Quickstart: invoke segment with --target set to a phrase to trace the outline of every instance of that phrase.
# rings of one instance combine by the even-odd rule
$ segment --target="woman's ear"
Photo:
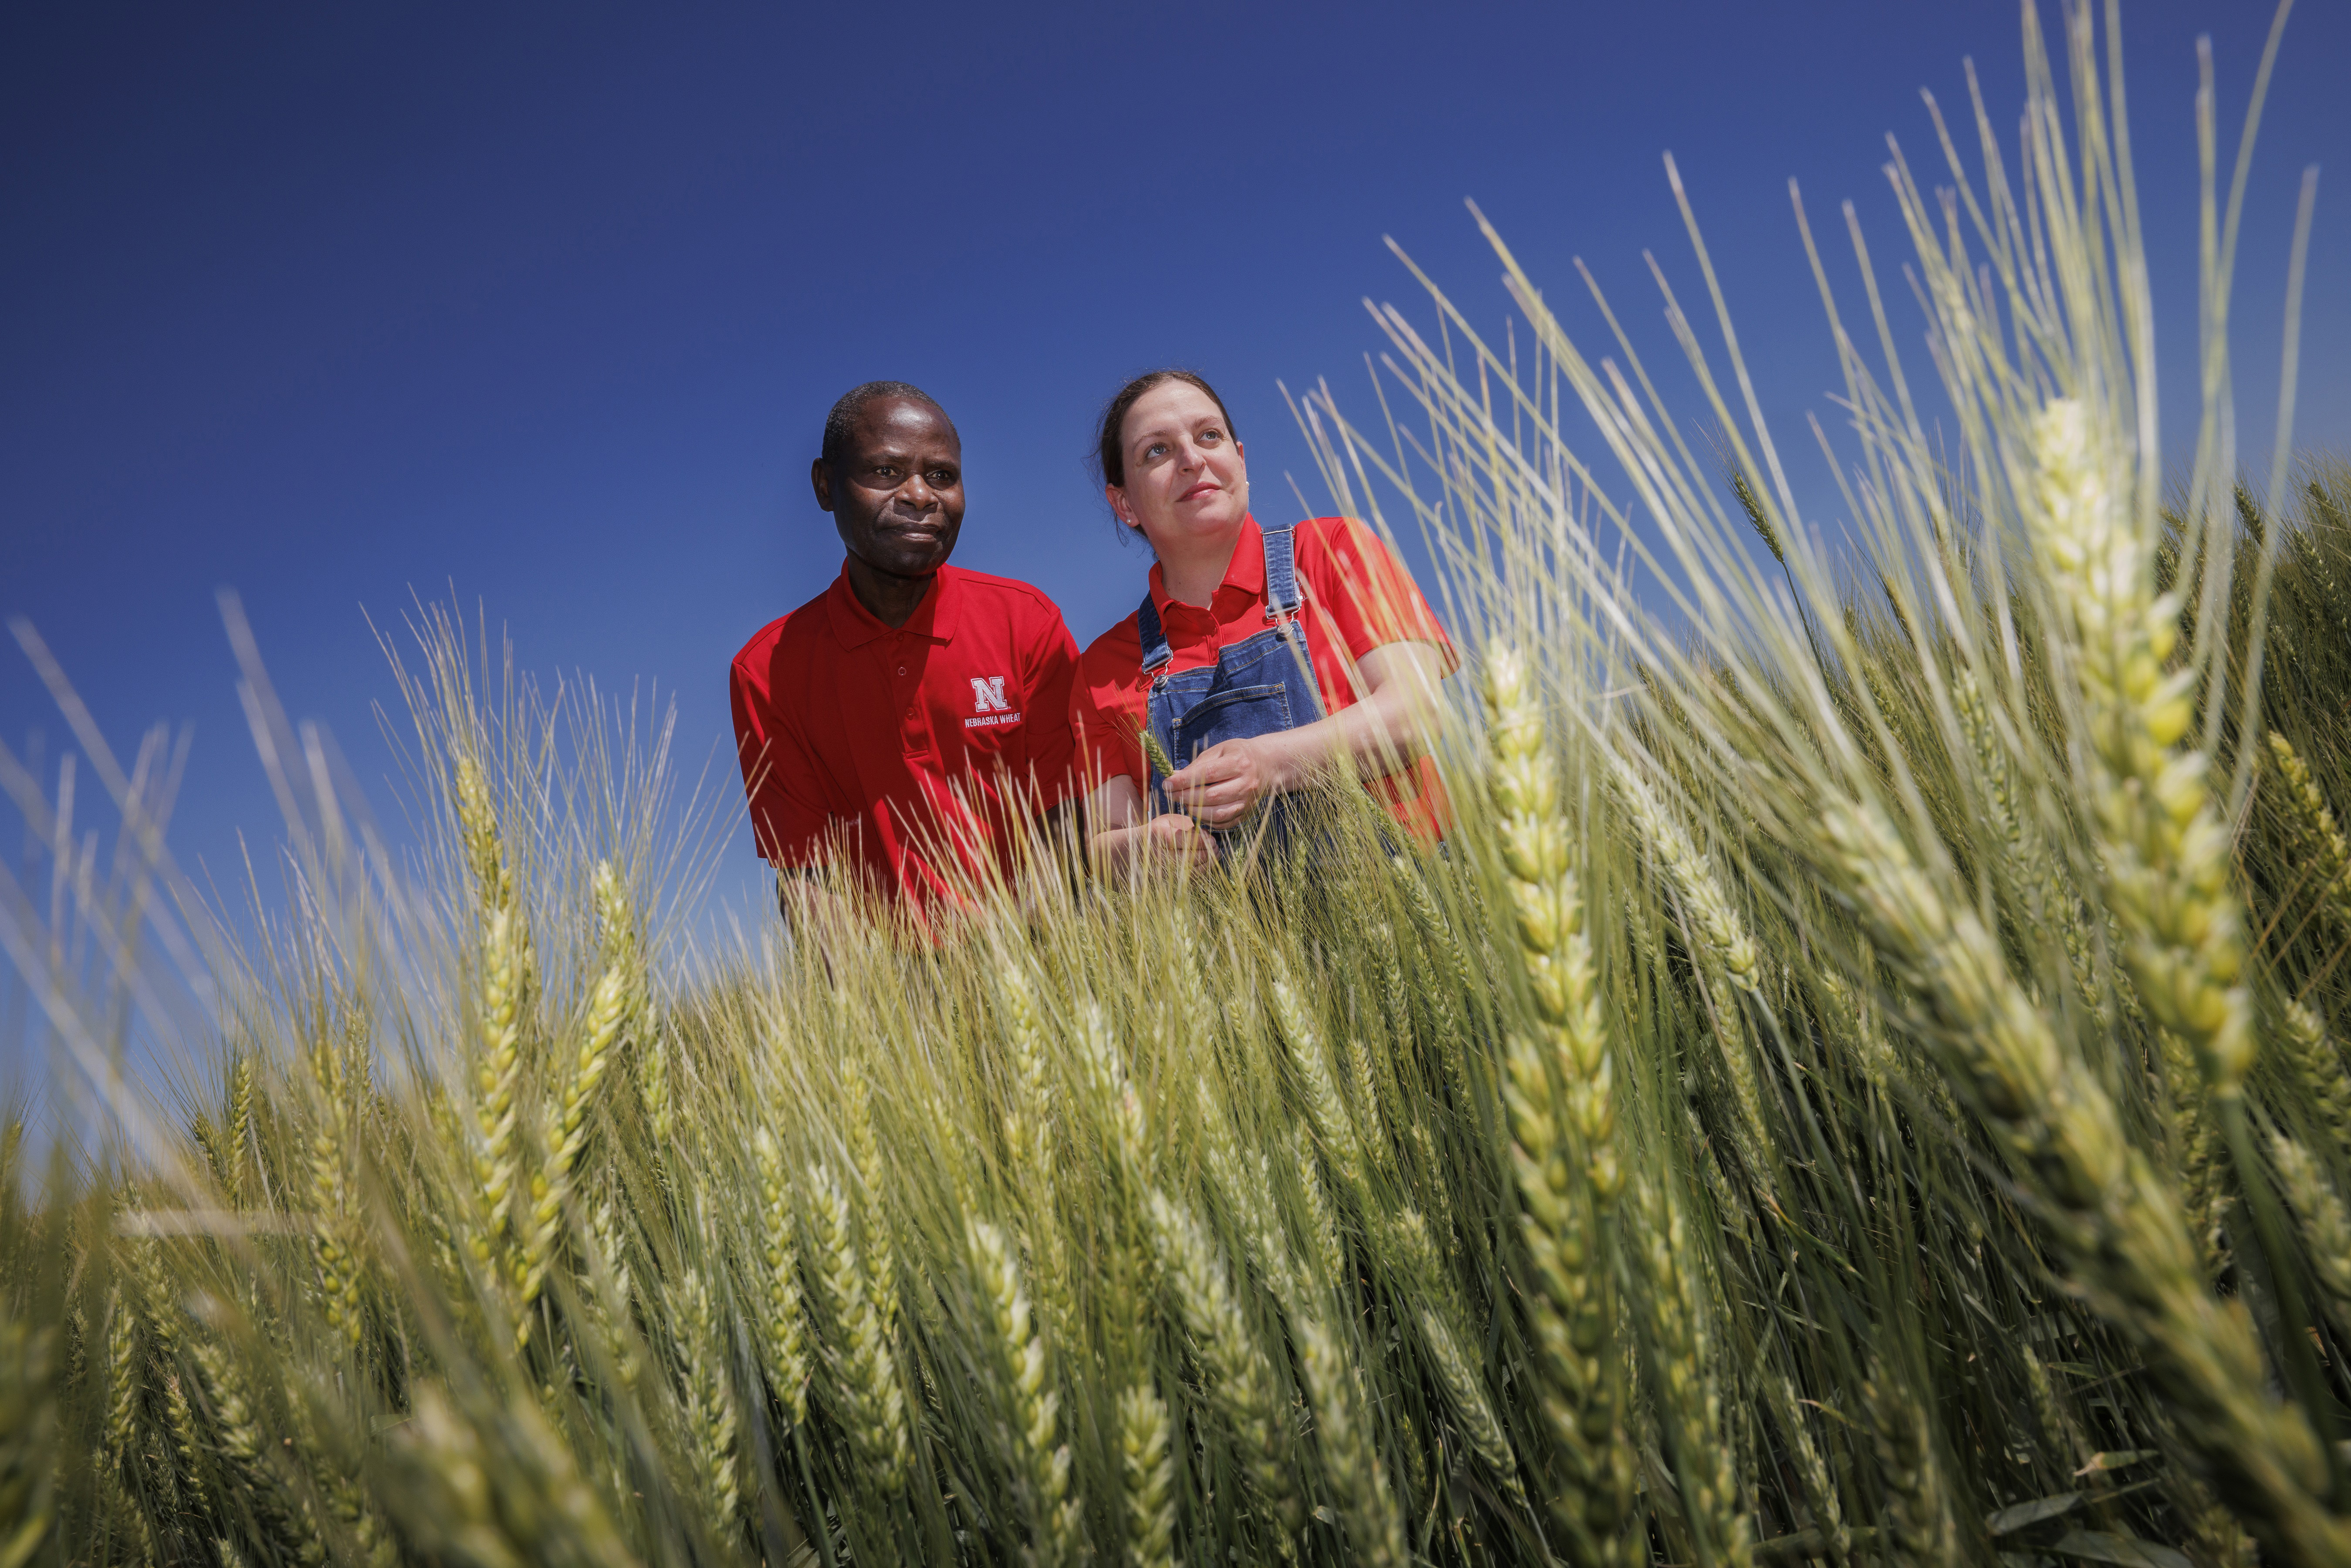
[[[1105,485],[1105,497],[1114,516],[1121,524],[1140,532],[1140,525],[1121,486],[1113,485]]]

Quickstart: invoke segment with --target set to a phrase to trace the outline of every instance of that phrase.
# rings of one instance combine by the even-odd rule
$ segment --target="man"
[[[1069,715],[1077,650],[1056,605],[1032,586],[948,566],[966,509],[957,431],[935,400],[905,382],[873,382],[851,390],[832,408],[810,476],[818,507],[832,515],[846,554],[841,574],[824,593],[761,630],[735,658],[730,674],[733,715],[754,833],[761,854],[785,873],[837,862],[885,896],[903,896],[921,908],[950,894],[961,874],[1006,862],[1019,815],[1058,807],[1070,791],[1073,743]]]

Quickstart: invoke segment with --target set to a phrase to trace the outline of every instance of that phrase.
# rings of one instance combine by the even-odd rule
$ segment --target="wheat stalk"
[[[2231,884],[2230,834],[2205,786],[2206,755],[2185,743],[2193,715],[2193,668],[2165,669],[2178,635],[2179,599],[2154,592],[2154,553],[2129,513],[2111,471],[2119,464],[2089,404],[2058,397],[2046,403],[2032,422],[2032,526],[2050,569],[2046,578],[2074,646],[2091,745],[2103,771],[2093,790],[2113,904],[2127,932],[2126,949],[2141,999],[2158,1023],[2181,1035],[2216,1095],[2235,1095],[2253,1054],[2249,993],[2243,985],[2240,913]]]
[[[482,946],[480,1017],[483,1042],[475,1071],[475,1173],[481,1209],[481,1230],[474,1245],[478,1260],[489,1262],[494,1239],[502,1231],[519,1176],[518,1098],[524,1065],[522,1044],[524,998],[531,959],[528,940],[517,912],[501,907],[488,915]]]
[[[105,1314],[108,1394],[104,1428],[106,1461],[110,1470],[119,1475],[131,1461],[138,1437],[138,1416],[141,1383],[135,1316],[122,1299],[120,1286],[110,1289]]]
[[[1070,1494],[1071,1449],[1057,1439],[1060,1394],[1050,1386],[1050,1375],[1043,1337],[1034,1325],[1018,1267],[1000,1230],[977,1219],[967,1222],[967,1239],[984,1302],[1003,1357],[1012,1372],[1007,1399],[1012,1452],[1029,1506],[1031,1538],[1029,1560],[1040,1568],[1057,1568],[1074,1562],[1081,1546],[1080,1501]]]
[[[1752,1563],[1751,1534],[1723,1427],[1721,1399],[1691,1271],[1694,1258],[1680,1204],[1664,1185],[1645,1176],[1633,1182],[1634,1209],[1638,1219],[1630,1244],[1647,1285],[1639,1299],[1648,1353],[1642,1362],[1651,1379],[1669,1451],[1681,1482],[1685,1518],[1699,1533],[1708,1561],[1740,1565]]]
[[[842,1343],[826,1350],[851,1439],[885,1492],[894,1493],[904,1486],[911,1457],[904,1394],[882,1317],[872,1301],[852,1235],[850,1208],[837,1178],[821,1164],[810,1167],[810,1179],[815,1197],[819,1282]]]
[[[232,1200],[241,1196],[244,1174],[253,1162],[254,1136],[253,1115],[255,1094],[253,1057],[242,1051],[234,1057],[229,1074],[230,1086],[226,1155],[228,1173],[225,1185]]]
[[[1339,1173],[1350,1197],[1368,1206],[1367,1163],[1363,1144],[1333,1076],[1321,1032],[1287,977],[1276,977],[1270,988],[1272,1013],[1281,1038],[1288,1043],[1304,1091],[1306,1107],[1319,1142]]]
[[[1336,1213],[1322,1180],[1321,1163],[1303,1128],[1293,1134],[1290,1149],[1291,1163],[1298,1175],[1301,1197],[1300,1229],[1306,1239],[1306,1254],[1319,1279],[1332,1289],[1347,1277],[1346,1256]]]
[[[1417,1317],[1434,1367],[1471,1448],[1489,1468],[1512,1502],[1524,1507],[1527,1496],[1515,1454],[1481,1378],[1469,1363],[1448,1322],[1432,1308],[1423,1307]]]
[[[1177,768],[1155,734],[1146,725],[1139,729],[1139,740],[1150,769],[1155,770],[1163,781],[1176,773]]]
[[[872,1122],[870,1089],[861,1063],[851,1068],[843,1097],[845,1132],[863,1200],[859,1208],[867,1271],[867,1290],[885,1336],[895,1335],[900,1308],[897,1265],[892,1242],[887,1199],[894,1186],[883,1156]]]
[[[684,1405],[697,1479],[711,1512],[711,1524],[719,1540],[727,1539],[737,1527],[741,1503],[736,1457],[737,1420],[731,1390],[724,1373],[726,1345],[706,1281],[700,1271],[689,1266],[683,1273],[680,1288],[683,1308],[680,1323],[684,1379]]]
[[[589,1117],[601,1084],[634,1011],[635,968],[629,945],[633,927],[627,895],[611,862],[599,862],[592,884],[608,961],[591,991],[578,1052],[547,1117],[549,1150],[530,1186],[531,1207],[515,1271],[522,1313],[518,1334],[527,1341],[530,1325],[528,1309],[538,1300],[571,1197],[575,1167],[589,1134]]]
[[[2293,818],[2293,839],[2306,859],[2306,875],[2320,906],[2342,935],[2351,937],[2351,846],[2303,758],[2283,736],[2273,730],[2267,739],[2273,762],[2284,781]]]
[[[1938,1038],[2007,1149],[2011,1170],[2043,1199],[2064,1250],[2105,1318],[2150,1343],[2156,1373],[2185,1416],[2181,1431],[2207,1459],[2232,1508],[2292,1562],[2351,1562],[2351,1531],[2322,1501],[2325,1465],[2302,1412],[2266,1395],[2261,1350],[2241,1305],[2211,1297],[2175,1189],[2125,1137],[2115,1108],[2094,1075],[2060,1048],[2044,1016],[2007,971],[1996,941],[1967,906],[1946,904],[1896,833],[1869,808],[1838,803],[1824,813],[1823,831],[1842,851],[1848,882],[1885,949],[1899,957],[1944,1026]]]
[[[22,1568],[41,1557],[57,1517],[58,1465],[55,1447],[59,1408],[52,1376],[56,1331],[33,1326],[7,1306],[0,1304],[0,1568]],[[0,1159],[0,1176],[13,1180],[15,1173]]]
[[[1958,1542],[1942,1471],[1933,1449],[1932,1435],[1925,1412],[1912,1396],[1890,1384],[1881,1364],[1861,1389],[1888,1499],[1881,1529],[1894,1562],[1926,1568],[1956,1561]]]
[[[763,1312],[758,1325],[768,1371],[794,1426],[805,1425],[810,1373],[797,1261],[792,1244],[792,1230],[783,1155],[772,1131],[762,1125],[755,1134],[754,1146],[760,1192],[759,1279]]]
[[[1750,996],[1761,998],[1761,969],[1758,949],[1746,923],[1728,896],[1709,858],[1693,844],[1677,820],[1661,806],[1625,759],[1613,758],[1608,778],[1632,815],[1636,829],[1669,883],[1694,936],[1693,949],[1705,955],[1735,988]]]
[[[2339,1321],[2351,1322],[2351,1214],[2318,1164],[2306,1148],[2283,1134],[2272,1134],[2270,1150],[2288,1201],[2298,1218],[2313,1271],[2334,1305]]]
[[[1630,1560],[1625,1531],[1633,1511],[1631,1467],[1621,1425],[1622,1398],[1604,1227],[1623,1182],[1616,1155],[1613,1073],[1551,759],[1532,675],[1515,649],[1499,641],[1489,646],[1485,683],[1491,754],[1490,784],[1521,957],[1535,1003],[1534,1028],[1507,1038],[1505,1087],[1524,1236],[1537,1291],[1526,1299],[1545,1378],[1541,1406],[1566,1463],[1568,1487],[1551,1500],[1577,1561],[1604,1565]]]
[[[1820,1536],[1832,1548],[1832,1559],[1849,1550],[1851,1541],[1834,1477],[1809,1422],[1793,1382],[1783,1373],[1775,1369],[1762,1374],[1759,1380],[1775,1421],[1789,1444],[1789,1453]]]
[[[1208,1385],[1240,1444],[1243,1465],[1265,1513],[1274,1548],[1286,1562],[1294,1557],[1301,1517],[1292,1473],[1288,1464],[1274,1401],[1272,1375],[1267,1358],[1239,1312],[1226,1268],[1195,1218],[1155,1189],[1147,1199],[1153,1235],[1180,1316],[1207,1377]]]
[[[574,1563],[584,1568],[635,1568],[635,1560],[597,1490],[582,1478],[570,1449],[531,1401],[516,1402],[486,1420],[471,1408],[462,1415],[443,1387],[428,1383],[418,1389],[413,1416],[398,1429],[395,1450],[413,1482],[429,1502],[412,1512],[411,1522],[423,1536],[420,1543],[438,1558],[494,1565],[542,1562]]]
[[[2288,1002],[2283,1011],[2283,1027],[2275,1040],[2293,1075],[2295,1086],[2329,1137],[2339,1158],[2351,1159],[2351,1075],[2346,1075],[2342,1056],[2328,1035],[2325,1021],[2315,1010],[2298,1002]]]
[[[1318,1442],[1326,1471],[1339,1495],[1354,1560],[1381,1568],[1404,1568],[1408,1560],[1401,1517],[1364,1423],[1353,1363],[1340,1350],[1318,1318],[1301,1316],[1291,1324],[1315,1412]]]
[[[309,1055],[319,1116],[309,1142],[314,1252],[319,1272],[318,1286],[329,1327],[340,1334],[353,1353],[360,1348],[364,1332],[360,1260],[350,1209],[350,1166],[353,1157],[350,1105],[340,1057],[322,1036]]]
[[[664,1037],[657,1030],[641,1037],[638,1083],[640,1102],[659,1174],[666,1180],[667,1166],[666,1153],[673,1135],[674,1109],[668,1072],[668,1053]]]
[[[2056,923],[2078,994],[2104,1026],[2113,1024],[2113,1002],[2099,984],[2095,946],[2080,900],[2060,876],[2056,863],[2037,834],[2028,835],[2028,804],[2008,748],[1993,721],[1989,704],[1974,669],[1961,667],[1949,684],[1952,704],[1970,745],[1976,768],[1978,794],[1983,802],[1992,832],[2026,894],[2038,901],[2038,915]]]
[[[1134,1568],[1175,1568],[1175,1462],[1170,1445],[1171,1426],[1167,1407],[1147,1382],[1122,1391],[1118,1406],[1120,1458],[1124,1505],[1126,1560]]]

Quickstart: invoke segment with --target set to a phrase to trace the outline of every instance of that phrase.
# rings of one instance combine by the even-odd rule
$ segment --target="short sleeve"
[[[1041,606],[1040,621],[1029,640],[1027,676],[1029,758],[1043,807],[1049,810],[1068,799],[1073,790],[1072,773],[1077,750],[1073,732],[1072,695],[1077,684],[1078,649],[1059,611],[1048,602]]]
[[[814,859],[827,822],[817,771],[794,728],[771,702],[766,684],[739,659],[730,668],[730,699],[747,806],[759,854],[775,865],[805,865]]]
[[[1130,679],[1103,672],[1092,652],[1081,662],[1071,705],[1077,792],[1088,795],[1122,773],[1133,779],[1140,789],[1147,784],[1147,771],[1141,744],[1141,727],[1148,695],[1138,669]],[[1136,662],[1130,658],[1123,662],[1130,669]]]
[[[1424,642],[1437,646],[1447,674],[1458,667],[1459,660],[1451,642],[1407,570],[1389,548],[1361,521],[1332,517],[1300,526],[1299,566],[1312,598],[1353,658],[1359,659],[1377,647],[1400,641]]]

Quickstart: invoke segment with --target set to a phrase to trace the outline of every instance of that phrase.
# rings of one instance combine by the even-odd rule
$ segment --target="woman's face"
[[[1123,522],[1140,529],[1163,557],[1191,543],[1209,541],[1237,529],[1248,513],[1248,481],[1242,446],[1233,439],[1216,401],[1186,381],[1171,380],[1158,384],[1139,397],[1125,414],[1122,433],[1126,483],[1106,487],[1111,506]]]

